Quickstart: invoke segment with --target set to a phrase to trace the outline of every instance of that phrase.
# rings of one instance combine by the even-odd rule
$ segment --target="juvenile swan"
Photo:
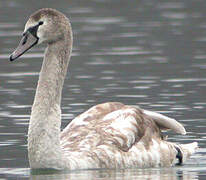
[[[11,61],[15,60],[33,46],[37,44],[43,43],[47,44],[44,57],[31,114],[28,133],[28,153],[30,166],[32,169],[41,168],[68,169],[72,170],[77,169],[110,168],[130,168],[135,167],[139,168],[146,167],[171,166],[176,163],[181,164],[196,150],[197,146],[196,142],[189,144],[178,144],[166,141],[160,130],[171,130],[181,134],[186,134],[184,127],[175,120],[160,114],[146,110],[141,109],[136,106],[130,106],[117,102],[109,102],[97,105],[91,108],[74,119],[62,132],[60,131],[61,121],[61,110],[60,106],[62,93],[62,89],[72,49],[72,31],[70,23],[66,16],[59,12],[53,9],[41,9],[31,15],[25,26],[22,40],[17,48],[10,57]]]

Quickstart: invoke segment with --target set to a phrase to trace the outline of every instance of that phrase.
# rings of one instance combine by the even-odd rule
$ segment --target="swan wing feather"
[[[124,105],[120,103],[114,102],[110,102],[108,103],[100,104],[91,108],[77,117],[62,131],[61,136],[61,144],[63,148],[72,151],[77,151],[84,148],[91,149],[103,145],[115,146],[123,151],[128,151],[132,146],[134,144],[143,136],[144,132],[145,126],[142,110],[138,108]]]
[[[181,124],[174,119],[171,118],[156,112],[151,111],[147,110],[143,110],[144,114],[145,114],[155,121],[155,122],[161,130],[168,130],[168,129],[172,130],[177,133],[185,135],[186,133],[186,131],[182,124]]]

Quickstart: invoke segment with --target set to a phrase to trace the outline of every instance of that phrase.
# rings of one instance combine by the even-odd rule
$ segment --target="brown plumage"
[[[32,168],[79,169],[108,168],[154,167],[161,166],[169,166],[174,165],[177,158],[183,162],[193,153],[197,147],[197,143],[193,143],[185,145],[180,145],[166,141],[161,134],[161,130],[169,129],[181,134],[185,134],[186,132],[183,126],[175,120],[154,112],[144,110],[136,106],[130,106],[115,102],[100,104],[91,108],[77,117],[60,133],[61,119],[61,111],[60,104],[63,85],[66,74],[72,48],[72,31],[68,18],[61,13],[55,10],[46,8],[38,11],[31,15],[25,26],[25,31],[21,42],[10,58],[11,62],[36,44],[45,43],[47,44],[43,63],[39,79],[29,125],[28,140],[28,150],[30,166]]]

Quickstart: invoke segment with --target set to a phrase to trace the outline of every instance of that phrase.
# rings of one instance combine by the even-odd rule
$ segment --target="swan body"
[[[60,108],[62,88],[66,74],[72,48],[72,29],[68,18],[61,13],[53,9],[44,8],[39,10],[31,15],[25,26],[23,37],[18,47],[11,55],[10,60],[13,61],[36,44],[46,43],[47,45],[41,70],[31,114],[28,133],[28,153],[30,166],[32,169],[41,168],[70,169],[119,168],[171,166],[175,164],[177,159],[181,165],[196,150],[197,146],[197,142],[183,145],[169,142],[161,135],[161,130],[172,130],[181,134],[186,134],[184,127],[174,119],[165,116],[157,113],[142,109],[136,106],[130,106],[117,102],[110,102],[94,106],[74,119],[62,132],[60,131],[61,121],[61,108]]]

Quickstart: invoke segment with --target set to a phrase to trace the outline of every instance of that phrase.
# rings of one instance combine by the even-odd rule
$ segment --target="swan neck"
[[[47,47],[45,53],[44,59],[41,70],[38,83],[30,120],[28,136],[28,144],[29,160],[31,168],[53,168],[62,169],[64,165],[65,158],[60,145],[60,138],[61,116],[61,111],[60,107],[62,90],[63,85],[66,74],[71,52],[72,38],[68,38],[68,40],[60,40],[54,43],[50,43]]]

